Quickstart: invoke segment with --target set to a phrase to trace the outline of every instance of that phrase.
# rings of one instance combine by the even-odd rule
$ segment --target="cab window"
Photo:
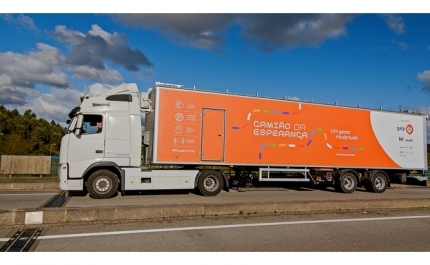
[[[103,125],[102,123],[103,119],[101,115],[84,115],[82,129],[82,135],[94,134],[101,133],[102,131]]]

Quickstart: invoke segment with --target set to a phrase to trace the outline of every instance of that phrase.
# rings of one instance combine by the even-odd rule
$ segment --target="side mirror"
[[[82,126],[83,122],[83,115],[79,115],[77,121],[74,133],[76,135],[80,135],[81,133]]]

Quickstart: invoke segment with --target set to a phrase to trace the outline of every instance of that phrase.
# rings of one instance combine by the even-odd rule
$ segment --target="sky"
[[[47,9],[31,6],[31,1],[18,0],[12,6],[4,8],[0,15],[0,104],[9,109],[18,109],[21,113],[30,108],[38,117],[64,124],[71,109],[79,104],[80,93],[97,95],[120,83],[136,83],[142,93],[160,82],[179,84],[192,88],[246,95],[291,99],[366,108],[397,111],[408,110],[430,114],[430,12],[430,5],[387,6],[385,0],[378,5],[365,4],[357,8],[358,1],[351,1],[351,8],[337,8],[338,1],[332,1],[328,8],[305,4],[318,2],[308,1],[294,7],[258,5],[247,8],[237,4],[227,9],[217,8],[217,4],[225,6],[228,1],[207,2],[195,8],[197,1],[184,1],[184,5],[177,6],[167,1],[159,1],[157,5],[142,6],[142,2],[123,0],[125,10],[117,4],[101,8],[96,3],[80,11],[80,4],[88,2],[79,0],[70,8],[57,5]],[[430,140],[430,123],[427,122],[428,140]],[[264,3],[275,3],[269,0]]]

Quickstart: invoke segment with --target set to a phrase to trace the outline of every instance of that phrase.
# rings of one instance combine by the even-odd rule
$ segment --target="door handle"
[[[103,150],[96,150],[95,153],[103,153]]]

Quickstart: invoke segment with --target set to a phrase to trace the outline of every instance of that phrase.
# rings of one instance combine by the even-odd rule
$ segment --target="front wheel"
[[[87,182],[87,189],[89,193],[93,198],[100,199],[106,199],[111,197],[117,192],[118,186],[118,178],[116,174],[108,170],[101,169],[103,170],[98,170],[91,174]]]
[[[197,186],[201,194],[205,196],[214,196],[218,194],[222,189],[224,185],[224,180],[222,176],[216,171],[212,170],[207,170],[202,173],[199,177]]]

